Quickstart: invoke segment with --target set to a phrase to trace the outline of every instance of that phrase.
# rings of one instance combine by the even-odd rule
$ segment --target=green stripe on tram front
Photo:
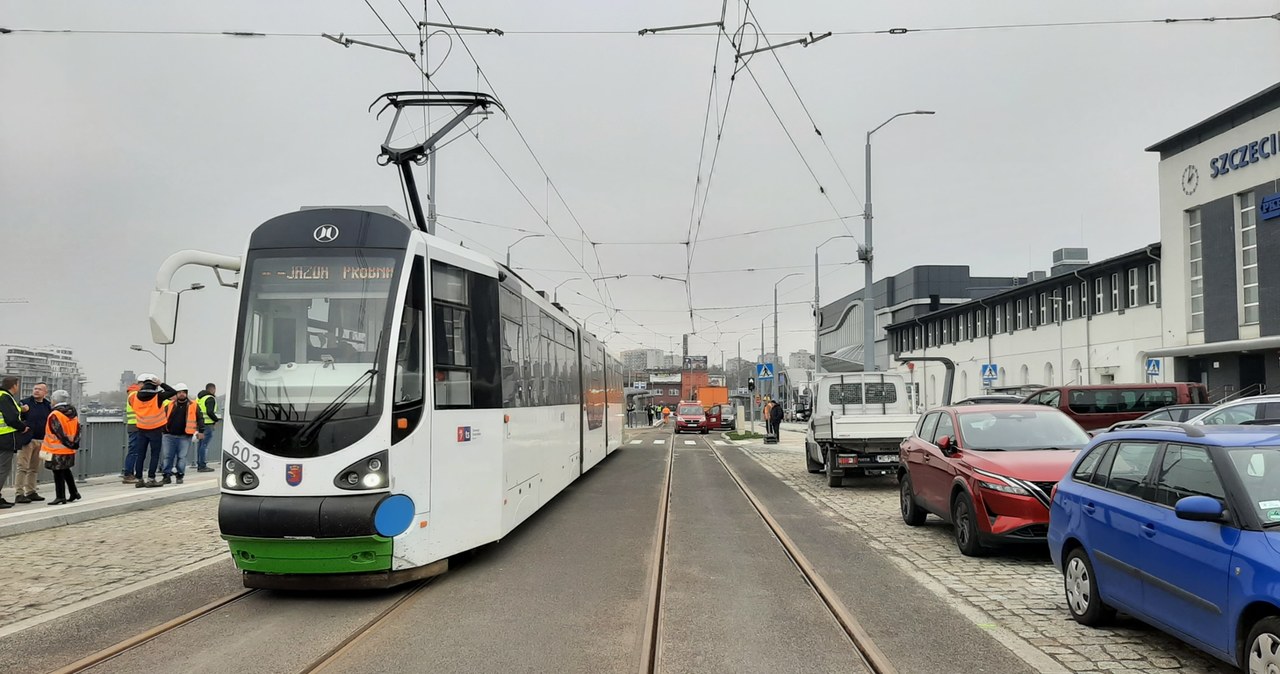
[[[235,563],[242,571],[279,574],[323,574],[386,571],[391,569],[393,544],[392,539],[379,536],[315,539],[287,539],[222,536],[228,543]]]

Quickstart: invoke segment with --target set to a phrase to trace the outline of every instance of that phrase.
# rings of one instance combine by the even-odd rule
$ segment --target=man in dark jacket
[[[778,437],[780,433],[780,427],[784,414],[783,407],[775,402],[771,402],[772,406],[769,412],[770,432],[774,437]]]
[[[163,435],[164,460],[163,469],[163,484],[171,484],[175,477],[177,484],[183,484],[185,475],[186,459],[194,437],[197,441],[202,439],[205,428],[204,417],[196,402],[188,397],[188,390],[186,384],[178,384],[172,388],[177,393],[162,405],[167,418]]]
[[[33,395],[22,400],[21,404],[25,422],[29,428],[29,440],[25,446],[20,448],[17,457],[17,464],[15,484],[15,503],[20,504],[42,501],[46,500],[36,492],[37,478],[41,465],[40,452],[44,439],[47,420],[53,409],[53,405],[46,397],[48,393],[48,384],[39,381],[33,388]]]
[[[10,376],[0,379],[0,487],[1,489],[11,473],[16,452],[26,441],[27,428],[17,396],[19,389],[19,378]],[[13,504],[5,500],[0,491],[0,509],[12,508]]]

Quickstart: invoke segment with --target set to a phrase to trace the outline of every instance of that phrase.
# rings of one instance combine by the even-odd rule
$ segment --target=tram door
[[[395,539],[397,568],[428,562],[428,538],[419,533],[419,522],[429,522],[431,501],[430,458],[431,443],[429,407],[427,329],[428,313],[425,250],[419,249],[412,254],[406,266],[408,276],[399,323],[391,332],[389,360],[392,378],[390,430],[391,442],[389,465],[392,472],[393,492],[406,495],[413,501],[415,517],[408,533]]]

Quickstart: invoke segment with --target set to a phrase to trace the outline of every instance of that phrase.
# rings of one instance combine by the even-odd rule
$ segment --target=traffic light
[[[748,377],[747,387],[749,391],[755,391],[755,381],[754,377]]]

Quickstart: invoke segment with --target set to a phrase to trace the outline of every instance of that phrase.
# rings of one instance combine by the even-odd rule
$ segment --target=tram
[[[222,445],[219,527],[247,587],[283,589],[387,587],[445,571],[449,557],[502,538],[620,445],[625,425],[621,365],[594,336],[510,269],[478,253],[423,232],[388,209],[312,208],[277,216],[255,229],[241,264],[194,251],[179,252],[166,267],[195,263],[227,269],[240,266],[239,313]],[[153,327],[163,323],[164,307],[153,298]]]

